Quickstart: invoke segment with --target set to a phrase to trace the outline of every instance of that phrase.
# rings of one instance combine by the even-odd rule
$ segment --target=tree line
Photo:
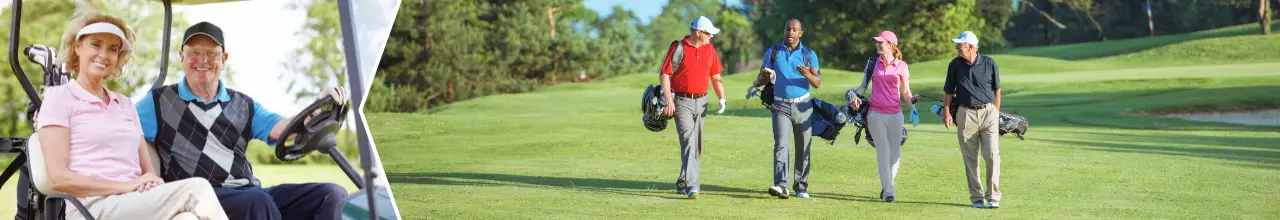
[[[905,59],[911,63],[953,57],[955,52],[949,40],[963,31],[973,31],[979,35],[985,52],[997,52],[1004,48],[1052,45],[1149,36],[1145,1],[1039,0],[933,0],[911,1],[868,0],[743,0],[739,6],[713,0],[671,0],[662,9],[661,13],[645,22],[633,12],[617,6],[607,11],[595,11],[584,7],[581,0],[474,0],[469,1],[403,1],[378,69],[378,73],[368,106],[370,111],[415,112],[487,95],[528,92],[553,84],[598,80],[626,74],[655,73],[670,43],[688,34],[689,21],[698,16],[707,16],[723,31],[712,40],[720,54],[727,73],[750,72],[758,68],[764,48],[782,41],[785,20],[794,18],[803,22],[803,43],[818,52],[825,68],[860,69],[868,57],[875,54],[871,37],[882,30],[896,31]],[[1155,35],[1183,33],[1268,20],[1272,11],[1266,0],[1151,0]]]

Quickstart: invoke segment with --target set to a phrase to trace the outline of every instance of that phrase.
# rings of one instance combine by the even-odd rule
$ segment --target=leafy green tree
[[[158,75],[159,57],[162,53],[160,39],[163,28],[163,5],[154,2],[139,0],[117,1],[91,1],[51,0],[49,1],[30,1],[23,4],[21,31],[19,38],[19,50],[29,45],[38,44],[54,47],[61,52],[67,49],[60,47],[60,38],[70,23],[76,11],[96,11],[122,18],[135,34],[133,58],[120,78],[107,83],[107,89],[128,95],[138,93],[152,83]],[[27,120],[26,110],[29,100],[10,67],[0,68],[0,112],[0,136],[24,136],[31,132],[31,122]],[[37,91],[43,80],[41,69],[19,52],[19,63]],[[180,75],[176,52],[170,54],[169,76]],[[173,23],[175,27],[184,27],[188,24],[181,13],[173,13]],[[7,19],[11,16],[12,8],[5,7],[0,16]],[[8,21],[0,25],[0,32],[8,33],[11,27]],[[172,31],[171,39],[180,39],[182,31]],[[11,36],[5,34],[0,37],[0,41],[8,42]],[[0,53],[0,59],[8,61],[8,53]],[[179,42],[173,41],[170,49],[177,48]]]
[[[299,0],[289,5],[290,9],[302,9],[306,11],[307,17],[302,29],[296,34],[300,39],[304,39],[302,47],[296,49],[289,55],[289,59],[281,63],[289,72],[302,73],[300,74],[284,74],[279,77],[289,82],[287,90],[295,93],[298,100],[311,100],[306,97],[316,97],[318,92],[333,86],[346,86],[346,71],[345,58],[343,54],[342,39],[336,1],[306,0]]]
[[[801,42],[816,51],[825,68],[848,69],[861,69],[868,57],[876,55],[875,48],[871,38],[882,31],[894,31],[898,36],[903,58],[909,62],[917,62],[954,57],[953,45],[949,40],[963,31],[973,31],[980,36],[988,35],[996,29],[988,27],[987,20],[977,15],[981,12],[977,1],[971,0],[947,1],[886,1],[874,0],[852,1],[779,1],[759,1],[756,7],[773,6],[769,10],[760,12],[760,17],[755,24],[755,29],[767,45],[773,45],[783,41],[783,27],[786,20],[794,18],[800,20],[804,31]]]

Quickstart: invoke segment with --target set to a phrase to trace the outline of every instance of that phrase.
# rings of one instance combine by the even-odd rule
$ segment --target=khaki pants
[[[158,220],[175,219],[223,220],[228,219],[221,206],[216,195],[208,181],[202,178],[189,178],[183,180],[165,183],[155,187],[145,192],[133,192],[117,195],[101,197],[91,197],[81,200],[88,211],[94,218],[106,220],[119,219],[153,219]],[[66,216],[68,220],[74,220],[83,219],[82,214],[69,204],[66,208]]]
[[[983,109],[971,109],[964,107],[959,107],[955,116],[958,130],[957,135],[963,157],[971,201],[1001,201],[1001,193],[999,189],[1000,162],[998,136],[999,113],[992,104],[987,104]],[[978,170],[978,156],[980,152],[985,162],[985,170],[987,174],[985,181],[988,191],[983,192],[983,185],[979,180],[980,176]]]

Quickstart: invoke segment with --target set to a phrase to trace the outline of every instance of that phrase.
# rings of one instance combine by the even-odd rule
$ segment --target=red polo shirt
[[[677,71],[671,81],[672,91],[679,93],[694,94],[707,94],[711,76],[722,73],[723,69],[721,62],[715,49],[710,43],[702,45],[701,47],[694,47],[688,40],[689,36],[680,41],[684,46],[683,50],[684,56]],[[669,48],[664,60],[660,73],[672,76],[671,55],[677,45],[673,43]]]

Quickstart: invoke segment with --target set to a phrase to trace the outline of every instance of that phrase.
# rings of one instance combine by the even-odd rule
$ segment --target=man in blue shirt
[[[307,219],[337,219],[347,191],[342,186],[331,183],[284,184],[264,189],[254,175],[245,153],[248,142],[254,139],[261,140],[274,147],[290,119],[265,109],[262,105],[243,93],[223,87],[220,76],[229,54],[224,51],[224,42],[221,29],[207,22],[200,22],[187,29],[180,52],[184,78],[180,83],[152,89],[136,105],[145,140],[155,145],[161,161],[161,177],[166,181],[175,181],[193,177],[201,177],[208,180],[217,194],[224,210],[230,219],[268,219],[277,220],[283,217]],[[346,103],[339,87],[324,92],[341,103]]]
[[[769,107],[772,113],[772,125],[774,137],[774,183],[768,190],[771,195],[784,199],[788,198],[790,193],[786,188],[791,178],[787,175],[790,159],[788,153],[789,144],[786,139],[788,133],[792,135],[795,146],[795,182],[793,186],[797,197],[808,198],[807,188],[808,184],[807,180],[810,169],[811,121],[809,120],[813,107],[810,103],[810,88],[818,88],[821,84],[818,59],[815,52],[800,43],[800,38],[803,34],[801,23],[795,19],[790,19],[786,24],[785,41],[770,48],[765,53],[760,74],[754,85],[773,84],[773,102]]]

